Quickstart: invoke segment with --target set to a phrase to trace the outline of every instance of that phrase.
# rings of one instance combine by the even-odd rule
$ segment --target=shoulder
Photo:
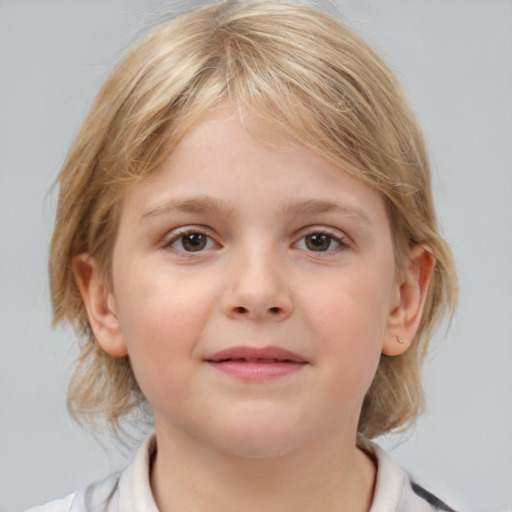
[[[115,512],[121,510],[143,510],[149,512],[158,512],[151,493],[149,478],[149,472],[152,456],[156,449],[156,443],[154,435],[149,435],[139,449],[131,465],[123,471],[112,475],[100,481],[91,484],[87,487],[64,498],[53,501],[46,504],[28,509],[26,512]]]
[[[48,503],[28,509],[26,512],[107,512],[115,509],[115,503],[118,501],[116,496],[119,479],[119,474],[113,474],[105,479],[91,484],[87,487],[63,498],[48,502]]]
[[[411,492],[420,499],[421,499],[430,505],[432,509],[437,511],[452,512],[456,512],[456,511],[439,498],[434,495],[415,482],[409,478],[408,482]]]
[[[76,494],[74,493],[64,498],[52,501],[46,504],[30,508],[25,512],[68,512],[74,499]]]
[[[453,508],[415,482],[410,475],[397,466],[379,446],[369,442],[365,449],[377,464],[377,476],[373,503],[370,512],[375,512],[386,510],[392,512],[456,512]]]

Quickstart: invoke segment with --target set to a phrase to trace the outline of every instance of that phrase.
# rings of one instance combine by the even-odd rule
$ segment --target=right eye
[[[186,252],[190,253],[195,252],[200,252],[215,247],[216,243],[208,236],[204,233],[199,231],[188,231],[184,233],[180,233],[175,236],[165,244],[165,247],[169,247],[178,252]]]

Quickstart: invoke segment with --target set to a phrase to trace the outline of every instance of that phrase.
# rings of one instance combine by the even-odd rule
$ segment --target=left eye
[[[193,252],[198,252],[212,248],[216,243],[204,233],[194,231],[185,233],[178,236],[167,245],[178,251]]]
[[[326,252],[331,251],[338,248],[342,245],[341,241],[333,236],[326,233],[316,232],[317,233],[312,233],[305,236],[298,242],[297,247],[304,250],[316,252]]]

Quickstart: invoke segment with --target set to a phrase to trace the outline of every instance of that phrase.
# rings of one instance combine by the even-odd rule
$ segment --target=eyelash
[[[298,246],[300,242],[304,241],[304,244],[307,244],[306,239],[315,235],[320,235],[323,237],[328,237],[329,241],[329,247],[325,250],[314,251],[313,249],[303,248],[301,249],[307,252],[323,254],[336,252],[340,250],[346,249],[350,246],[347,242],[347,238],[345,235],[341,235],[336,234],[329,230],[324,228],[320,228],[314,227],[309,228],[307,233],[306,233],[293,245]],[[330,247],[334,241],[337,245],[337,246],[333,248]]]
[[[181,255],[198,253],[202,252],[206,249],[211,249],[212,243],[218,247],[221,246],[215,242],[212,237],[207,234],[204,229],[198,227],[196,228],[186,228],[170,234],[165,240],[163,244],[163,249],[171,250]],[[199,235],[200,237],[204,237],[205,245],[196,251],[193,250],[187,251],[183,245],[186,237],[191,235]],[[180,242],[180,239],[182,248],[173,247],[174,245]]]
[[[191,255],[195,253],[201,253],[214,247],[219,248],[220,246],[213,238],[206,233],[204,229],[199,228],[187,228],[170,234],[163,243],[163,248],[177,253],[181,255]],[[324,228],[318,228],[312,227],[309,231],[301,236],[292,246],[300,249],[306,252],[323,254],[330,253],[348,248],[349,244],[346,241],[346,236],[339,236]],[[307,247],[307,237],[312,237],[319,234],[322,237],[328,237],[329,246],[324,250],[315,250]],[[187,250],[183,244],[186,243],[185,236],[196,235],[203,238],[205,244],[196,251],[192,250]],[[191,239],[189,242],[201,244],[200,238],[195,240]],[[174,246],[181,241],[181,249]],[[331,248],[333,241],[337,247]],[[305,247],[299,247],[302,241]]]

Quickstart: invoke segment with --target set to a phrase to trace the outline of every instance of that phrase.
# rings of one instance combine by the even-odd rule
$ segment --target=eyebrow
[[[206,196],[200,196],[196,197],[183,199],[172,199],[156,206],[142,214],[140,221],[142,222],[150,218],[160,215],[175,212],[202,214],[209,213],[220,214],[226,217],[232,216],[234,208],[222,200]],[[281,210],[284,215],[293,216],[334,212],[358,219],[368,224],[371,224],[370,217],[360,208],[335,201],[312,199],[308,200],[293,202],[283,205]]]
[[[234,209],[221,200],[205,196],[196,197],[185,199],[172,199],[156,206],[142,214],[140,220],[142,222],[147,219],[160,215],[173,212],[192,213],[198,214],[207,213],[211,213],[222,214],[227,217],[231,215]]]
[[[343,215],[356,218],[368,224],[371,224],[371,220],[367,213],[360,208],[335,201],[331,201],[312,199],[303,201],[289,203],[283,207],[282,211],[287,215],[315,214],[322,213],[329,213],[331,212],[343,214]]]

